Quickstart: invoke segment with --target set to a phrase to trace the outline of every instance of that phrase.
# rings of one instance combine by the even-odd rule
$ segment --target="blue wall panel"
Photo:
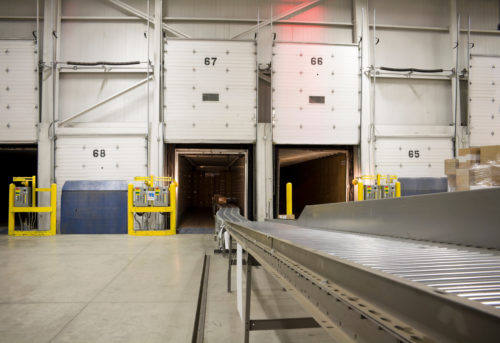
[[[426,194],[436,193],[447,192],[447,178],[435,178],[426,177],[422,178],[400,178],[397,180],[401,182],[401,190],[402,196],[408,196]]]

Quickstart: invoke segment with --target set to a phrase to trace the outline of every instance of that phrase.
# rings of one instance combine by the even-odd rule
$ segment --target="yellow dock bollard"
[[[288,182],[286,185],[286,216],[293,215],[292,200],[292,183]]]
[[[13,211],[14,207],[15,186],[12,182],[9,187],[9,204],[8,225],[8,235],[14,235],[15,225],[15,212]]]
[[[174,209],[170,212],[170,230],[172,234],[176,234],[176,189],[178,185],[176,181],[174,179],[169,186],[170,198],[170,208]]]
[[[400,196],[401,198],[401,184],[398,180],[398,182],[396,182],[395,187],[395,191],[396,195],[395,196],[399,198]]]
[[[363,182],[359,182],[357,183],[358,189],[358,201],[363,201],[364,199],[364,186]]]

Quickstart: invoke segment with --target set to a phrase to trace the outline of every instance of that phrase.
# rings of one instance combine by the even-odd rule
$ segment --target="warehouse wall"
[[[87,17],[128,17],[125,13],[102,1],[93,0],[89,1],[65,0],[62,3],[62,17],[68,19],[63,19],[61,27],[60,52],[59,60],[63,62],[71,61],[82,62],[105,61],[119,62],[134,61],[146,62],[148,57],[146,32],[147,26],[144,20],[74,20],[70,18]],[[74,70],[66,69],[61,69],[59,88],[59,119],[63,120],[83,109],[145,78],[147,73],[143,65],[142,69],[135,69],[114,73],[103,73],[101,68],[92,69],[90,73],[83,69]],[[78,118],[75,122],[146,122],[147,88],[145,84],[127,93],[125,97],[120,97]],[[143,1],[135,1],[132,5],[144,11]],[[153,98],[153,88],[150,84],[150,102]],[[150,30],[150,42],[152,46],[152,30]],[[153,49],[150,45],[150,56]]]
[[[361,130],[368,132],[359,145],[369,145],[369,152],[361,155],[361,169],[373,172],[391,172],[404,176],[417,177],[442,175],[442,158],[453,155],[454,115],[455,107],[459,118],[456,147],[467,146],[467,135],[462,127],[467,119],[467,70],[460,85],[458,106],[454,103],[455,83],[451,70],[455,68],[455,13],[459,13],[461,30],[458,48],[458,70],[467,69],[467,24],[470,15],[472,54],[500,55],[499,4],[496,0],[469,1],[465,0],[322,0],[289,15],[283,15],[305,2],[297,0],[241,0],[171,0],[162,2],[164,23],[193,38],[220,39],[254,39],[255,31],[249,30],[256,25],[258,18],[265,21],[272,17],[272,24],[258,27],[257,59],[262,68],[271,62],[273,33],[278,41],[337,43],[356,43],[360,37],[361,8],[365,8],[364,19],[369,25],[369,32],[365,32],[363,54],[370,57],[364,68],[364,74],[369,73],[370,65],[392,67],[443,68],[442,75],[379,75],[375,78],[367,76],[369,88],[363,88],[362,118]],[[46,187],[55,174],[46,169],[49,164],[53,171],[55,162],[44,155],[54,147],[51,132],[53,120],[62,120],[145,78],[148,54],[147,47],[147,26],[144,20],[106,1],[92,0],[39,0],[40,25],[39,42],[46,57],[53,48],[57,53],[57,61],[126,61],[137,60],[142,63],[134,69],[61,69],[59,75],[55,74],[55,97],[48,92],[40,107],[43,125],[38,126],[42,154],[50,163],[43,164],[41,182]],[[148,124],[148,87],[144,84],[131,91],[77,118],[71,127],[55,133],[64,135],[81,134],[104,135],[111,133],[161,136],[161,125]],[[24,0],[12,1],[0,0],[0,39],[32,39],[36,24],[36,1]],[[162,122],[161,84],[151,81],[149,96],[149,122]],[[45,6],[60,3],[60,16],[56,21],[53,34],[45,47],[42,40],[44,24]],[[44,57],[45,68],[42,77],[42,91],[51,86],[51,61]],[[410,160],[407,153],[411,150],[430,151],[425,161]],[[125,0],[125,4],[142,12],[146,12],[147,0]],[[155,58],[154,28],[152,24],[149,30],[151,61]],[[163,154],[149,153],[148,165],[158,162]],[[53,119],[49,104],[55,98],[55,114]],[[263,144],[266,134],[257,137],[257,145]],[[264,154],[262,158],[272,161],[272,156]],[[256,168],[262,168],[262,163],[256,159]],[[155,9],[152,0],[150,11],[153,16]],[[173,33],[167,30],[166,37],[174,37]],[[260,98],[270,100],[261,93]],[[396,147],[394,151],[385,148]]]
[[[0,2],[0,17],[3,17],[0,21],[0,39],[33,39],[33,35],[32,32],[36,30],[36,1],[28,0],[24,0],[10,1],[4,0]],[[39,12],[43,18],[43,1],[40,1]],[[41,29],[43,26],[41,22]]]

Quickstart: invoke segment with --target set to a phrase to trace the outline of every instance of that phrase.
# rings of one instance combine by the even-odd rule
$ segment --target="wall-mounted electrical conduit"
[[[382,71],[402,72],[411,72],[430,73],[441,73],[445,71],[442,69],[424,69],[409,67],[411,68],[403,68],[385,67],[380,67],[379,69]]]
[[[382,67],[377,67],[365,69],[364,73],[368,76],[372,78],[410,78],[419,79],[442,80],[449,80],[455,77],[455,69],[443,69],[439,68],[433,69],[429,69],[410,67],[388,67],[380,66]]]
[[[68,64],[66,65],[79,66],[89,66],[110,65],[116,65],[120,66],[125,65],[136,65],[142,63],[139,61],[135,61],[115,62],[107,61],[87,62],[81,62],[69,61],[64,63]]]

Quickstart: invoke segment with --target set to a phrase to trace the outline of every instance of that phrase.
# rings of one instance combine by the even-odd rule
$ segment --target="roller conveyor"
[[[442,246],[368,235],[320,230],[311,228],[304,228],[274,223],[246,223],[247,226],[261,233],[281,239],[318,251],[377,270],[442,290],[447,292],[447,287],[460,287],[451,292],[463,297],[489,305],[497,305],[500,309],[500,256],[491,253],[465,250],[457,247]],[[482,295],[478,295],[475,291],[468,292],[477,284],[481,285],[486,282],[494,284],[491,291],[483,291]]]
[[[244,221],[235,211],[223,210],[217,214],[225,224],[232,236],[258,261],[285,285],[295,290],[296,298],[333,337],[340,341],[397,342],[500,342],[500,255],[498,249],[494,249],[498,236],[491,234],[492,228],[487,225],[475,229],[477,235],[483,235],[482,239],[474,242],[488,248],[467,247],[467,242],[457,242],[457,236],[449,240],[453,243],[445,243],[444,236],[453,234],[448,227],[435,229],[443,235],[436,235],[438,242],[429,242],[424,233],[423,239],[418,240],[418,234],[408,234],[408,225],[401,229],[401,234],[383,232],[387,227],[377,229],[378,221],[373,219],[373,213],[357,219],[350,216],[350,221],[372,222],[371,234],[358,230],[355,225],[349,227],[349,219],[342,216],[330,221],[332,227],[325,225],[324,215],[310,215],[315,206],[305,212],[306,218],[290,225],[277,222],[256,222]],[[500,223],[497,212],[481,214],[489,215],[494,228]],[[394,201],[376,201],[377,206],[385,202],[389,212],[394,210]],[[500,189],[482,195],[500,200]],[[474,213],[466,193],[462,193],[462,202]],[[433,195],[421,197],[417,200],[433,203]],[[404,206],[415,199],[394,199]],[[339,206],[370,206],[366,204],[352,203]],[[478,211],[485,208],[484,204],[477,203]],[[437,204],[446,204],[439,195]],[[334,205],[329,205],[332,210],[327,212],[335,212]],[[446,211],[442,208],[441,215],[446,216]],[[407,218],[410,222],[419,218]],[[412,239],[400,238],[409,235]],[[357,312],[354,318],[350,312]]]

